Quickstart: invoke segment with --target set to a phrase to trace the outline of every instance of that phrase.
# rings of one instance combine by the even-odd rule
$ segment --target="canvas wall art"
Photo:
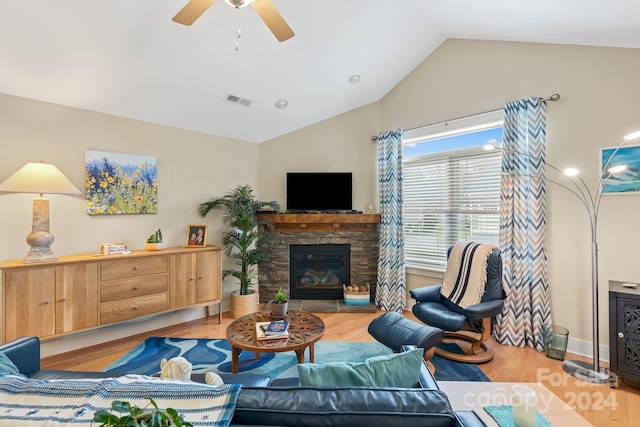
[[[85,163],[86,210],[88,215],[148,214],[158,213],[156,157],[86,150]]]
[[[627,146],[619,149],[612,158],[607,168],[618,165],[626,165],[627,169],[620,173],[612,175],[606,182],[603,188],[603,194],[626,194],[638,194],[640,191],[640,146]],[[614,152],[616,148],[606,148],[601,150],[600,163],[601,171],[605,166],[609,159]]]

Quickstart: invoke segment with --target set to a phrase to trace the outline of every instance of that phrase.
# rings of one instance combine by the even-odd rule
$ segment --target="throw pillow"
[[[419,381],[421,366],[423,362],[423,348],[418,348],[413,350],[395,354],[372,357],[363,362],[340,362],[321,364],[301,364],[297,366],[300,386],[364,386],[409,388],[416,387]]]
[[[2,352],[0,350],[0,375],[13,374],[19,374],[19,371],[15,364]]]

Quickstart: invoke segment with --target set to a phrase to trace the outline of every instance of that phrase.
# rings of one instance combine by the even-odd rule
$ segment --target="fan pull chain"
[[[237,14],[237,28],[236,32],[235,51],[239,51],[239,42],[241,37],[240,18],[240,11],[239,7],[236,6]]]

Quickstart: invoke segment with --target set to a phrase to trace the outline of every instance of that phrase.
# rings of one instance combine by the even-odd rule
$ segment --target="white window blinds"
[[[405,254],[407,266],[413,267],[444,270],[446,266],[447,250],[450,246],[461,240],[466,240],[497,245],[499,239],[501,154],[499,150],[487,151],[480,147],[462,149],[414,156],[405,158],[404,167],[404,214]]]

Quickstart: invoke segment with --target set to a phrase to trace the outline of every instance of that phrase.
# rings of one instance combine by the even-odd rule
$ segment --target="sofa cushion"
[[[441,391],[416,388],[332,387],[288,387],[266,388],[243,387],[237,401],[232,421],[233,425],[296,426],[315,427],[340,426],[355,427],[359,426],[374,427],[407,426],[454,427],[458,424],[446,395]]]
[[[15,364],[7,357],[4,353],[0,352],[0,375],[15,374],[19,374],[19,371]]]
[[[412,388],[418,385],[423,357],[423,348],[418,348],[407,352],[372,357],[363,362],[338,362],[322,364],[298,364],[298,378],[301,386],[362,386]]]

